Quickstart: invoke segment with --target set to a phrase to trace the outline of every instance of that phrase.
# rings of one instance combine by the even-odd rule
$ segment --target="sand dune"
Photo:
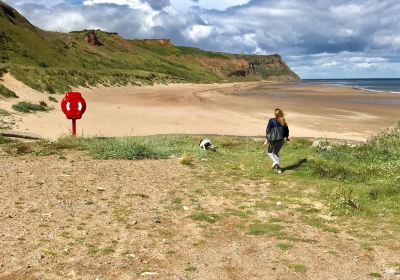
[[[239,135],[244,136],[263,136],[267,119],[271,117],[273,108],[280,107],[287,112],[287,117],[293,137],[335,138],[353,140],[363,140],[399,119],[398,107],[400,103],[400,95],[366,93],[355,89],[323,86],[307,86],[296,83],[254,82],[253,83],[221,84],[179,84],[169,85],[112,87],[83,88],[75,89],[81,92],[87,102],[87,110],[82,120],[78,120],[78,133],[87,136],[119,136],[179,133]],[[36,103],[43,99],[55,108],[47,113],[23,114],[18,113],[17,123],[13,130],[34,133],[50,139],[70,132],[70,121],[65,118],[58,104],[48,101],[48,94],[38,92],[27,87],[7,74],[3,78],[1,83],[19,95],[18,101],[31,101]],[[16,100],[1,100],[0,107],[9,111]],[[53,95],[60,102],[64,95]]]

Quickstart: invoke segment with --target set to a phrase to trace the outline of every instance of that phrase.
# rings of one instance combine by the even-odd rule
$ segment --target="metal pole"
[[[76,119],[72,119],[72,135],[75,136],[76,136]]]

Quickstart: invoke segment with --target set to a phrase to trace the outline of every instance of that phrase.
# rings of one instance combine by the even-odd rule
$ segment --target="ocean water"
[[[300,81],[304,83],[319,84],[324,84],[342,86],[354,88],[363,90],[368,91],[379,92],[383,92],[400,93],[400,79],[390,78],[382,79],[305,79]]]

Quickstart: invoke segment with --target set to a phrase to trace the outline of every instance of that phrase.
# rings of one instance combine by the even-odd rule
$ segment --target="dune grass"
[[[10,90],[4,86],[0,84],[0,96],[7,98],[18,98],[18,97],[15,92]]]
[[[9,116],[10,114],[7,110],[1,109],[0,110],[0,116]]]
[[[34,104],[30,102],[26,102],[25,101],[12,105],[12,108],[16,111],[26,113],[30,113],[38,111],[48,111],[49,109],[46,103],[44,102],[39,103],[41,104]]]

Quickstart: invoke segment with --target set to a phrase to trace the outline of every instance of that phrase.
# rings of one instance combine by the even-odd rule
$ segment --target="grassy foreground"
[[[355,229],[350,226],[346,227],[348,232],[358,236],[368,234],[368,229],[385,228],[392,230],[398,230],[400,226],[398,220],[400,213],[400,123],[373,138],[365,145],[335,145],[328,142],[313,143],[305,139],[294,139],[285,145],[282,151],[282,159],[284,166],[284,174],[275,174],[270,169],[270,163],[265,154],[265,147],[261,139],[226,137],[221,136],[212,138],[218,148],[217,152],[208,152],[198,149],[199,136],[185,135],[114,138],[75,138],[65,137],[55,141],[42,140],[32,143],[10,142],[0,137],[1,151],[9,155],[33,154],[35,156],[46,156],[59,153],[61,160],[65,150],[85,150],[95,159],[156,159],[179,158],[182,164],[190,166],[206,183],[217,182],[227,183],[248,180],[255,182],[267,180],[280,187],[274,190],[284,203],[299,203],[304,222],[327,231],[336,232],[335,228],[328,225],[327,221],[321,218],[321,209],[298,201],[305,197],[319,201],[328,208],[328,215],[334,219],[339,217],[343,225],[351,225],[353,222],[363,220],[364,227]],[[264,225],[255,220],[250,231],[257,235],[266,230]],[[201,214],[194,218],[207,220],[210,216]],[[281,185],[288,183],[295,185],[289,190]],[[248,208],[237,215],[246,215]],[[317,191],[308,192],[310,188]]]

